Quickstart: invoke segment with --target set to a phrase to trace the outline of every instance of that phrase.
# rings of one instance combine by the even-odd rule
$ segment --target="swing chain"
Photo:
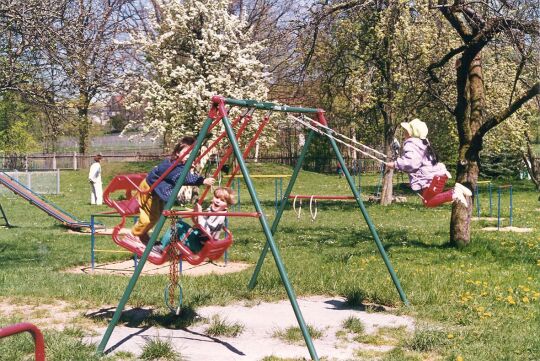
[[[176,225],[177,223],[177,217],[171,217],[171,233],[170,244],[168,249],[169,267],[169,284],[168,301],[170,307],[174,308],[175,300],[176,289],[179,284],[179,272],[178,268],[181,255],[180,251],[178,249],[175,245],[178,241],[178,237]],[[180,307],[181,305],[176,306]]]

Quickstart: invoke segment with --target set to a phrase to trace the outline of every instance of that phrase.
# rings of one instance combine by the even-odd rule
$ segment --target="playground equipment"
[[[57,205],[49,201],[36,193],[15,179],[3,172],[0,172],[0,183],[18,195],[30,202],[30,204],[35,206],[42,210],[50,216],[60,221],[65,226],[74,230],[79,230],[83,228],[91,227],[89,223],[81,220],[64,210]]]
[[[513,219],[513,188],[511,184],[509,185],[503,185],[498,187],[498,200],[497,205],[498,203],[497,218],[497,229],[500,230],[501,224],[501,195],[504,190],[507,189],[509,190],[509,227],[512,227]]]
[[[35,361],[45,361],[45,346],[43,334],[41,332],[36,326],[30,323],[20,323],[2,328],[0,328],[0,339],[6,337],[24,332],[30,332],[34,340],[35,350]]]
[[[0,211],[3,221],[4,219],[4,225],[2,225],[9,228],[13,226],[9,223],[9,222],[6,215],[4,210],[1,204],[0,205]]]
[[[301,216],[302,204],[302,199],[310,199],[309,204],[311,220],[315,221],[318,212],[317,201],[318,200],[355,200],[354,196],[325,195],[324,195],[289,195],[288,198],[293,200],[293,209],[299,220]],[[296,206],[298,200],[299,207]]]
[[[189,217],[212,214],[208,212],[176,212],[171,210],[177,194],[194,162],[204,140],[209,131],[220,122],[223,126],[230,145],[222,159],[221,166],[233,153],[238,164],[233,171],[233,175],[241,171],[256,212],[250,213],[237,213],[238,216],[249,216],[258,218],[263,232],[266,238],[266,242],[249,285],[250,289],[255,286],[257,276],[269,249],[272,253],[282,282],[284,286],[312,359],[319,360],[317,354],[288,277],[274,238],[275,233],[310,144],[317,133],[327,137],[342,168],[350,188],[373,237],[402,301],[407,305],[408,302],[372,222],[361,199],[360,195],[348,170],[336,142],[335,133],[332,129],[328,128],[324,113],[322,109],[294,107],[250,100],[238,100],[214,95],[208,116],[201,129],[194,145],[188,150],[189,156],[162,214],[157,223],[148,243],[141,256],[139,263],[130,280],[107,329],[97,349],[97,353],[103,353],[109,339],[134,288],[146,261],[150,259],[151,250],[155,243],[169,215],[176,215]],[[312,126],[281,202],[271,228],[263,210],[244,159],[249,153],[263,129],[269,121],[271,112],[281,112],[313,115],[314,119],[302,120]],[[237,139],[241,139],[242,125],[236,133],[229,118],[231,107],[248,108],[248,115],[257,110],[267,111],[266,115],[259,125],[255,135],[242,152]],[[201,196],[200,203],[208,192],[209,186]],[[172,249],[182,251],[182,247],[172,247]],[[230,177],[227,186],[231,184],[234,177]],[[230,211],[227,216],[235,216]],[[216,171],[220,170],[220,165]]]
[[[481,189],[482,185],[486,185],[488,194],[489,204],[489,217],[492,217],[493,206],[492,195],[492,185],[491,181],[478,181],[476,186],[474,190],[475,201],[477,217],[480,218],[482,213],[481,204]]]

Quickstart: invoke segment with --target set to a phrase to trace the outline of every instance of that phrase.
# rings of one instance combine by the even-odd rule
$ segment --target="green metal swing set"
[[[385,251],[374,225],[369,216],[333,135],[334,131],[328,126],[322,109],[294,107],[267,102],[226,98],[217,95],[212,98],[212,103],[208,116],[201,129],[194,146],[185,164],[184,169],[177,182],[150,239],[130,280],[101,341],[97,348],[97,354],[103,354],[106,346],[141,273],[143,268],[160,233],[164,226],[177,195],[199,151],[212,124],[221,121],[228,139],[231,145],[231,151],[234,155],[238,163],[233,175],[240,171],[248,189],[256,213],[247,213],[247,217],[257,214],[266,242],[247,288],[253,289],[267,253],[271,251],[283,284],[301,330],[312,360],[319,360],[317,353],[297,301],[295,293],[290,282],[275,241],[274,236],[302,166],[309,147],[316,133],[327,137],[335,154],[354,197],[373,237],[378,250],[387,268],[402,301],[405,305],[409,303]],[[235,134],[228,112],[234,107],[247,108],[250,113],[259,110],[269,112],[260,127],[264,127],[268,122],[269,114],[273,112],[282,112],[314,117],[308,120],[310,131],[306,139],[297,163],[292,174],[288,185],[279,204],[278,210],[271,227],[263,210],[245,162],[245,157],[249,154],[250,145],[242,153],[237,138],[239,134]]]

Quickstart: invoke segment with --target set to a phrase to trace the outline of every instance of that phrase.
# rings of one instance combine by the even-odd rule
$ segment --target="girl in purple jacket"
[[[413,119],[412,121],[400,123],[407,132],[407,137],[403,145],[403,154],[393,162],[389,162],[386,166],[408,173],[412,189],[420,194],[426,207],[434,207],[447,202],[459,202],[467,207],[468,205],[465,196],[472,196],[472,192],[460,183],[456,183],[454,188],[443,192],[444,187],[447,181],[451,176],[444,164],[439,162],[436,155],[427,138],[428,130],[427,125],[418,119]]]

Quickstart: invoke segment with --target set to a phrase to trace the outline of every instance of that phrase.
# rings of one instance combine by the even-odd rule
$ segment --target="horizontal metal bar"
[[[281,112],[308,113],[314,114],[320,112],[320,109],[312,108],[294,107],[268,102],[262,102],[255,100],[242,100],[230,98],[223,98],[225,104],[243,107],[253,108],[261,110],[265,110]]]
[[[300,199],[311,199],[311,198],[315,199],[336,200],[352,200],[357,199],[353,196],[347,196],[327,195],[289,195],[288,199],[295,199],[293,198]]]
[[[236,217],[252,217],[257,218],[261,215],[257,212],[205,212],[183,211],[174,211],[170,210],[165,212],[164,210],[163,215],[167,217],[174,216],[184,216],[188,217],[195,216],[215,216]]]
[[[250,178],[286,178],[291,177],[291,175],[250,175]],[[243,175],[235,175],[235,178],[243,178]],[[229,178],[232,176],[230,175],[225,175],[224,178]]]

